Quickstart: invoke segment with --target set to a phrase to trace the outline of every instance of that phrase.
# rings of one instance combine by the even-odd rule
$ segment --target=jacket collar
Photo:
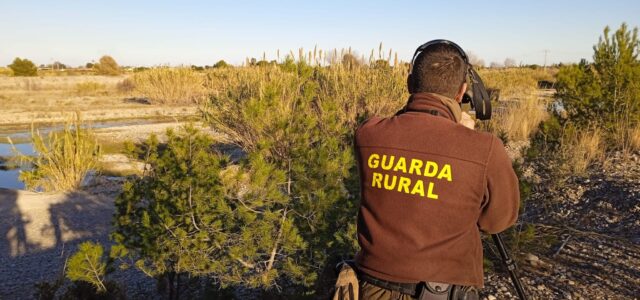
[[[456,101],[450,98],[434,93],[416,93],[411,95],[406,106],[402,111],[403,112],[411,111],[428,113],[441,116],[458,123],[461,117],[461,111],[460,104]]]

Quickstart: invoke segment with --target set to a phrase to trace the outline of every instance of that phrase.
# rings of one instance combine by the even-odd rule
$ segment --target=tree
[[[14,76],[37,76],[37,68],[35,64],[31,61],[27,59],[23,59],[16,57],[13,62],[12,64],[8,65],[8,66],[13,72]]]
[[[68,66],[58,61],[55,61],[54,63],[50,65],[50,69],[51,68],[55,70],[60,70],[68,68],[66,67]]]
[[[118,75],[122,73],[122,72],[119,66],[115,60],[111,56],[105,55],[100,58],[99,62],[94,64],[93,67],[97,74],[104,75]]]
[[[79,245],[79,250],[69,258],[66,274],[67,278],[73,281],[84,281],[93,285],[99,293],[105,292],[107,289],[104,278],[107,268],[107,263],[103,255],[103,249],[101,245],[91,242],[85,242]]]
[[[372,99],[378,90],[387,95],[394,88],[363,84],[362,94],[351,94],[354,90],[356,72],[337,72],[329,68],[311,67],[302,62],[296,64],[291,61],[286,67],[269,69],[255,76],[243,77],[243,81],[230,80],[229,76],[217,75],[227,91],[211,98],[210,109],[206,110],[208,119],[213,127],[231,138],[250,158],[242,163],[244,169],[261,174],[277,174],[279,188],[265,190],[261,181],[246,186],[247,190],[263,196],[259,205],[249,205],[255,210],[281,217],[297,231],[296,237],[305,247],[293,248],[273,247],[277,255],[269,258],[276,273],[261,285],[267,289],[277,285],[289,289],[309,290],[313,284],[318,290],[326,290],[329,279],[322,274],[330,274],[332,266],[342,257],[355,253],[355,221],[358,192],[357,170],[352,152],[353,131],[357,126],[358,121],[365,117],[364,102],[354,101],[366,93]],[[390,78],[388,71],[372,68],[359,68],[358,76],[366,78]],[[389,80],[389,85],[401,87],[399,81]],[[401,95],[406,89],[397,88]],[[404,99],[400,94],[393,99]],[[291,249],[290,253],[282,253],[286,249]]]
[[[572,120],[581,124],[596,123],[604,127],[611,132],[615,130],[617,122],[624,122],[629,125],[640,121],[640,72],[640,63],[638,56],[640,49],[640,44],[638,38],[638,29],[629,30],[624,22],[611,36],[608,26],[594,48],[593,63],[589,63],[584,60],[579,64],[564,66],[560,68],[557,78],[558,94],[562,99],[564,106]]]
[[[307,247],[292,224],[292,211],[285,209],[277,209],[285,198],[279,192],[286,179],[282,173],[258,156],[249,157],[253,167],[231,166],[224,156],[212,151],[213,139],[191,127],[186,127],[181,133],[167,132],[167,145],[160,145],[153,136],[143,146],[131,147],[133,153],[143,156],[149,168],[144,176],[127,182],[121,195],[116,201],[115,231],[112,236],[117,243],[115,253],[119,256],[137,257],[136,266],[151,276],[165,275],[170,279],[170,298],[176,298],[181,274],[202,275],[214,278],[224,286],[241,283],[251,286],[270,286],[282,271],[294,279],[306,276],[298,267],[294,255]]]
[[[361,65],[362,65],[362,61],[360,60],[354,55],[350,53],[345,53],[342,58],[342,64],[346,67],[350,69],[352,69]]]
[[[372,67],[380,69],[389,69],[390,67],[389,63],[387,60],[383,59],[377,59],[379,60],[375,60]]]
[[[506,58],[504,62],[504,67],[509,68],[517,66],[515,59],[511,58]]]
[[[214,68],[225,68],[229,66],[226,62],[227,61],[221,60],[220,60],[214,64],[213,67]]]

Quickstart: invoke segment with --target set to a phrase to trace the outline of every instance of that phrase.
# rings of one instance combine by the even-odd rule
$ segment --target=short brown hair
[[[455,97],[465,80],[466,68],[467,67],[463,59],[457,49],[450,45],[444,44],[438,44],[429,47],[416,56],[412,70],[411,80],[408,84],[413,84],[411,88],[413,93],[422,92],[427,92],[440,94],[451,98]]]

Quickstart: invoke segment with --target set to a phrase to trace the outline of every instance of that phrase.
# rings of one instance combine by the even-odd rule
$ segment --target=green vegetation
[[[213,67],[214,68],[226,68],[230,66],[225,62],[227,61],[221,60],[220,60],[214,64]]]
[[[8,68],[12,70],[14,76],[37,76],[37,68],[35,64],[31,61],[27,59],[23,59],[16,57],[13,62],[12,64],[8,65]]]
[[[342,258],[350,258],[357,250],[355,220],[359,198],[358,176],[352,145],[354,131],[362,121],[374,115],[389,116],[403,106],[408,96],[406,89],[408,65],[382,58],[382,49],[375,60],[373,52],[368,63],[349,51],[322,53],[300,51],[296,59],[292,53],[277,62],[264,59],[248,61],[245,67],[228,68],[222,60],[213,67],[198,72],[189,68],[159,68],[139,70],[119,90],[143,95],[154,103],[167,104],[199,103],[207,124],[226,137],[220,142],[190,126],[177,132],[167,131],[167,142],[160,143],[155,136],[140,145],[127,144],[128,151],[146,165],[144,173],[130,176],[117,200],[111,258],[125,261],[151,276],[162,279],[171,299],[178,298],[189,277],[203,278],[228,291],[235,286],[255,288],[284,297],[323,297],[333,281],[331,267]],[[537,68],[482,69],[481,74],[488,87],[500,89],[503,99],[519,101],[501,105],[501,111],[482,126],[510,142],[524,142],[534,136],[524,159],[545,159],[552,165],[558,164],[572,175],[584,174],[594,162],[604,161],[604,150],[640,149],[640,101],[637,30],[629,31],[624,24],[611,38],[608,28],[594,49],[594,62],[551,69]],[[97,147],[88,134],[68,129],[51,142],[40,142],[43,155],[33,161],[35,175],[24,175],[37,183],[29,184],[47,189],[41,178],[61,178],[80,169],[84,172],[68,181],[77,183],[88,171],[66,160],[75,154],[83,167],[92,166]],[[81,249],[70,267],[79,270],[72,279],[90,282],[99,290],[106,288],[102,250],[91,244]],[[542,237],[530,224],[520,224],[507,234],[511,245],[519,253],[551,241]],[[555,73],[565,112],[550,113],[536,93],[538,80],[555,81]],[[523,202],[532,192],[532,183],[522,180],[520,189]],[[101,89],[87,83],[77,87],[77,93]],[[65,166],[64,171],[45,171],[48,165]],[[233,159],[217,149],[234,148]],[[522,175],[519,160],[514,167]]]
[[[127,182],[121,195],[116,201],[117,211],[113,238],[118,244],[114,249],[117,256],[137,258],[135,265],[149,275],[166,277],[169,281],[169,294],[174,295],[180,288],[179,283],[181,275],[206,276],[213,278],[223,286],[243,283],[249,286],[270,286],[281,273],[288,274],[291,278],[301,280],[304,276],[296,262],[294,254],[305,247],[290,219],[291,211],[271,209],[282,199],[262,198],[277,194],[284,178],[270,169],[242,170],[235,166],[231,166],[225,157],[212,151],[213,139],[191,127],[186,127],[182,133],[167,132],[168,140],[166,146],[158,144],[154,136],[141,146],[129,146],[134,156],[142,156],[149,167],[146,176]]]
[[[67,278],[73,281],[84,281],[93,285],[99,293],[106,291],[107,287],[105,286],[104,279],[107,267],[107,263],[103,255],[103,249],[101,245],[91,242],[85,242],[79,245],[79,250],[69,258],[66,274]]]
[[[88,241],[80,244],[77,251],[68,259],[62,271],[54,280],[48,281],[42,281],[34,285],[34,298],[39,299],[64,299],[73,300],[94,299],[98,300],[103,299],[126,299],[126,292],[115,282],[107,279],[108,274],[113,271],[112,261],[108,256],[104,255],[104,251],[101,244]]]
[[[100,58],[99,63],[93,64],[93,68],[98,75],[110,75],[112,76],[117,75],[121,75],[122,71],[117,63],[113,57],[105,55]]]
[[[558,74],[558,94],[568,114],[568,121],[574,123],[582,128],[592,126],[602,130],[606,141],[607,149],[618,149],[629,150],[633,145],[634,136],[640,121],[640,84],[640,62],[637,57],[640,52],[640,43],[638,39],[638,29],[629,30],[624,22],[611,36],[609,27],[605,28],[603,35],[594,47],[593,64],[583,61],[579,64],[562,67]]]
[[[98,162],[99,146],[90,129],[83,129],[78,115],[74,120],[66,123],[62,131],[57,133],[49,133],[45,138],[38,130],[32,129],[32,142],[37,153],[34,157],[20,153],[15,149],[17,160],[22,164],[27,164],[33,167],[20,173],[20,180],[24,182],[27,188],[32,190],[55,191],[70,191],[78,189],[89,172],[95,169]]]

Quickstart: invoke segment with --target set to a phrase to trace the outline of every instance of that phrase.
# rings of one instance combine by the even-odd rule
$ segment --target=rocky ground
[[[525,205],[521,218],[521,229],[527,224],[534,227],[535,237],[526,250],[518,254],[522,281],[531,299],[640,299],[640,154],[631,154],[625,157],[619,152],[608,158],[607,162],[593,165],[585,176],[566,176],[559,180],[550,170],[555,167],[539,160],[525,165],[525,176],[533,185],[533,192]],[[487,274],[483,299],[517,299],[509,277],[504,271]]]

